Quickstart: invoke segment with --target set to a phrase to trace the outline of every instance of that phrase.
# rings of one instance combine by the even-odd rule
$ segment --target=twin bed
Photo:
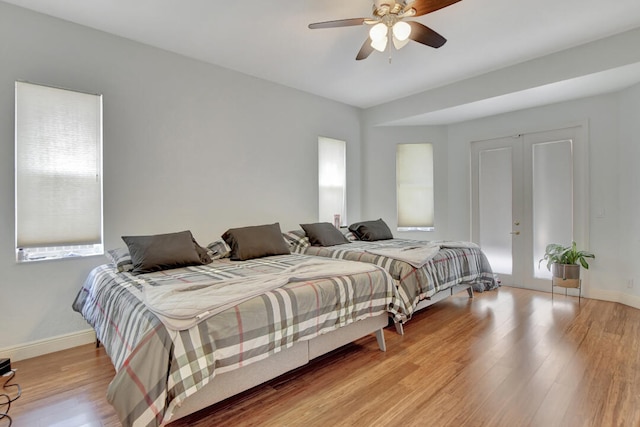
[[[400,311],[394,318],[396,328],[399,333],[403,333],[402,325],[410,319],[413,313],[462,290],[467,290],[469,297],[473,297],[473,290],[480,292],[496,288],[497,284],[490,265],[485,255],[478,246],[470,242],[454,242],[450,241],[432,242],[393,238],[369,241],[360,240],[349,230],[343,229],[347,242],[330,246],[312,245],[309,237],[304,230],[294,230],[284,234],[294,252],[314,256],[363,262],[380,266],[390,273],[396,284],[399,298],[403,301],[399,306]]]
[[[106,394],[124,425],[162,425],[187,415],[305,364],[314,358],[368,334],[375,333],[381,351],[385,350],[383,329],[391,316],[398,326],[409,319],[420,303],[462,285],[484,290],[495,286],[489,265],[481,251],[473,247],[441,249],[422,267],[416,268],[404,261],[368,252],[367,246],[392,248],[415,247],[417,243],[395,239],[374,244],[356,241],[330,246],[312,246],[303,230],[281,234],[278,224],[229,230],[221,240],[202,249],[189,232],[170,235],[123,237],[129,248],[110,251],[112,262],[95,268],[87,278],[72,305],[91,324],[114,364],[116,375]],[[241,296],[247,284],[251,284],[249,294]],[[223,302],[210,305],[209,299]]]

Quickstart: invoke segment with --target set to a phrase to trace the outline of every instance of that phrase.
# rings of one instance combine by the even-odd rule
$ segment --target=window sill
[[[100,256],[104,255],[103,245],[99,244],[99,245],[75,246],[59,248],[40,248],[20,249],[16,250],[16,261],[18,264],[44,261],[81,258],[93,256]]]
[[[401,232],[406,231],[426,231],[428,232],[435,231],[435,227],[397,227],[397,231]]]

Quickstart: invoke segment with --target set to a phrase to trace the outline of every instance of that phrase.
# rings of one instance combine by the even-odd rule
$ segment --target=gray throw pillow
[[[373,221],[367,221],[351,224],[348,229],[353,232],[358,239],[365,241],[371,241],[392,239],[393,235],[387,224],[381,219]]]
[[[282,235],[279,223],[275,223],[269,225],[251,226],[240,228],[229,229],[221,236],[231,248],[231,260],[245,260],[275,255],[290,254],[289,248]]]
[[[131,274],[139,274],[194,265],[200,265],[205,264],[211,261],[204,248],[201,248],[194,239],[190,231],[184,231],[175,233],[163,234],[144,236],[122,236],[123,240],[127,245],[133,266]]]
[[[305,232],[310,241],[311,245],[316,246],[331,246],[350,243],[343,233],[332,224],[328,222],[320,222],[322,223],[304,224],[299,224]]]

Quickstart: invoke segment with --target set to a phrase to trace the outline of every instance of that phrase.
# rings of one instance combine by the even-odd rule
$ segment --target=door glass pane
[[[568,140],[540,143],[532,145],[533,173],[533,268],[535,278],[552,278],[544,263],[538,268],[539,260],[543,257],[546,244],[553,243],[570,245],[573,238],[573,180],[572,141]]]
[[[486,255],[495,273],[512,274],[512,238],[511,234],[512,214],[512,148],[502,148],[493,150],[479,152],[479,221],[480,239],[479,243]]]

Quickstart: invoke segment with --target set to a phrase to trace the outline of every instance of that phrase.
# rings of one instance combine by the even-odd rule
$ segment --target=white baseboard
[[[631,295],[623,292],[606,290],[594,289],[593,288],[589,290],[589,298],[592,298],[606,301],[615,302],[629,306],[640,310],[640,297],[635,295]]]
[[[586,289],[584,287],[582,297],[587,298],[619,303],[625,305],[638,309],[640,309],[640,296],[632,295],[619,291],[605,290],[590,288]],[[513,285],[504,285],[508,286],[545,292],[550,293],[550,289],[548,286],[542,287],[525,287]],[[569,295],[577,296],[577,289],[569,289]],[[564,289],[557,289],[556,292],[564,294]]]
[[[95,333],[93,329],[67,334],[45,339],[31,342],[11,347],[0,349],[0,358],[10,358],[12,362],[31,358],[63,350],[82,345],[91,343],[96,341]]]

